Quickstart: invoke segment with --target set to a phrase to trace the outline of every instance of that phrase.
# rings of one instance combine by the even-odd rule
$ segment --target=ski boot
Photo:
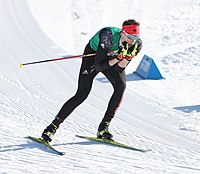
[[[41,137],[46,141],[49,142],[51,142],[54,136],[54,134],[55,134],[57,129],[58,129],[60,122],[58,119],[57,119],[53,120],[53,121],[43,132]]]
[[[109,123],[101,123],[99,126],[97,134],[97,138],[107,139],[108,140],[112,140],[113,136],[108,130]]]

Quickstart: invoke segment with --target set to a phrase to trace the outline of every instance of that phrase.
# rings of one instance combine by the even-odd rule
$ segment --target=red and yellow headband
[[[129,34],[138,35],[140,34],[139,26],[134,24],[132,25],[123,25],[122,27],[122,31],[124,31]]]

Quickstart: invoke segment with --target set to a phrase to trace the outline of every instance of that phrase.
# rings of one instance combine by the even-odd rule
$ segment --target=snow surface
[[[37,173],[44,174],[50,173],[119,174],[200,174],[200,52],[200,0],[142,0],[138,1],[128,0],[108,0],[104,1],[90,0],[85,1],[69,0],[0,0],[0,57],[0,126],[1,130],[0,139],[0,174],[7,174]],[[127,77],[127,88],[123,102],[110,127],[110,131],[114,134],[115,139],[123,143],[146,149],[152,149],[151,153],[143,153],[101,144],[77,138],[74,134],[94,135],[107,107],[107,103],[112,93],[112,86],[104,80],[104,76],[99,74],[95,81],[90,95],[86,101],[74,111],[68,119],[61,125],[56,134],[53,143],[56,148],[66,152],[66,156],[60,156],[36,143],[24,138],[28,135],[40,136],[43,130],[52,120],[66,100],[76,92],[78,74],[81,60],[77,59],[26,66],[21,70],[18,64],[27,62],[59,57],[65,55],[77,55],[82,54],[85,45],[96,31],[105,26],[113,26],[120,27],[123,20],[134,18],[141,22],[141,35],[144,45],[142,50],[126,69]],[[144,54],[148,55],[153,58],[165,80],[138,80],[134,78],[132,72],[136,69]]]

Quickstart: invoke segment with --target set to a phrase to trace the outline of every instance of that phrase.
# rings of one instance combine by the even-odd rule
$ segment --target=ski
[[[62,152],[57,150],[48,142],[41,138],[31,137],[33,136],[28,136],[28,138],[43,145],[47,147],[55,152],[60,155],[65,155],[65,152]]]
[[[110,140],[99,138],[87,136],[76,135],[76,137],[82,138],[90,140],[104,143],[120,147],[136,151],[144,152],[151,151],[151,149],[146,150],[138,148],[124,144],[113,140]]]

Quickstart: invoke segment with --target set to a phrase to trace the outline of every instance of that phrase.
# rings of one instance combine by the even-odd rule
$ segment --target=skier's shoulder
[[[107,26],[109,27],[105,27],[100,30],[100,34],[107,35],[115,35],[113,34],[118,33],[122,30],[119,28],[113,27]]]

